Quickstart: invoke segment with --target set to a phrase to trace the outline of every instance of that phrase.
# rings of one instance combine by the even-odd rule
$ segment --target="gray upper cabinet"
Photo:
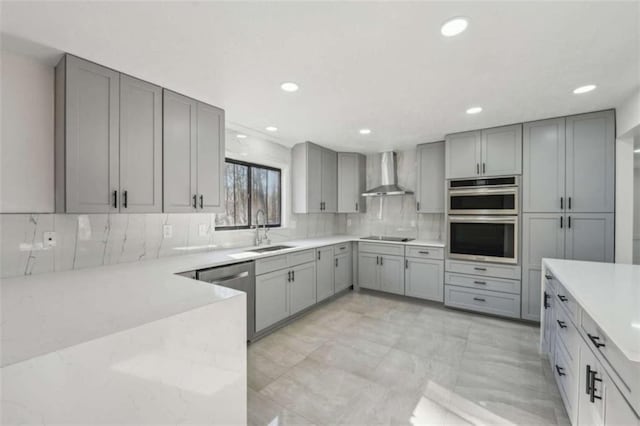
[[[317,213],[322,212],[333,213],[337,212],[338,204],[338,176],[337,153],[312,143],[308,142],[293,146],[292,152],[293,213]]]
[[[565,256],[567,259],[578,260],[602,262],[614,262],[614,213],[599,214],[571,213],[566,216],[566,252]]]
[[[362,213],[366,212],[366,204],[364,198],[361,194],[366,190],[366,156],[356,153],[337,153],[338,171],[338,213]]]
[[[475,131],[453,134],[446,136],[446,179],[468,178],[483,176],[520,175],[522,167],[522,125],[518,124]]]
[[[162,91],[161,87],[121,74],[120,79],[120,184],[121,191],[120,206],[120,212],[142,213],[162,212]]]
[[[119,118],[120,74],[115,71],[70,55],[65,55],[56,68],[55,86],[56,90],[56,138],[55,159],[56,211],[72,213],[109,213],[118,211],[119,179]]]
[[[482,130],[481,159],[481,173],[485,176],[514,175],[520,175],[522,171],[522,124],[513,125],[493,128]]]
[[[165,89],[164,94],[164,118],[163,122],[164,138],[164,211],[177,213],[182,212],[211,211],[220,206],[222,193],[222,182],[224,170],[224,111],[217,108]]]
[[[334,282],[334,259],[333,246],[317,249],[316,273],[317,291],[317,301],[323,300],[333,295],[335,291]]]
[[[446,162],[446,178],[450,179],[476,177],[480,175],[481,150],[482,140],[480,131],[472,131],[461,133],[447,135],[445,144]]]
[[[445,191],[445,141],[418,145],[417,150],[417,159],[418,163],[417,176],[416,203],[416,210],[420,213],[444,213]]]
[[[523,205],[524,212],[560,212],[564,211],[565,191],[565,118],[558,118],[527,123],[523,124],[523,177],[522,181]]]
[[[197,175],[196,171],[197,147],[196,135],[197,115],[197,101],[164,89],[163,127],[164,139],[164,163],[163,167],[164,181],[164,211],[176,213],[185,212],[192,212],[196,210],[197,202]]]
[[[566,117],[566,183],[567,207],[568,211],[584,213],[593,212],[614,212],[615,206],[615,121],[614,110],[605,111]]]
[[[213,106],[198,102],[197,107],[197,179],[198,211],[215,211],[220,207],[223,190],[223,181],[225,162],[225,119],[224,110]]]

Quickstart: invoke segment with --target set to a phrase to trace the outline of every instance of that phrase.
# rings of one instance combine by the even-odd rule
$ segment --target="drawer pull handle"
[[[569,299],[565,296],[558,294],[558,299],[563,302],[567,302],[568,300]]]
[[[474,297],[473,300],[482,302],[486,302],[486,300],[484,298]]]
[[[596,399],[602,399],[602,396],[599,396],[595,394],[596,390],[595,386],[596,382],[602,382],[602,379],[597,378],[597,371],[591,369],[590,374],[590,381],[589,379],[590,387],[590,402],[594,404]]]
[[[566,323],[564,321],[558,320],[557,321],[557,322],[560,328],[562,329],[567,328]]]
[[[545,278],[548,280],[552,280],[553,278],[554,277],[550,274],[545,274]]]
[[[547,309],[550,307],[548,301],[550,297],[550,296],[545,290],[544,295],[544,308]]]
[[[420,254],[424,254],[427,255],[431,252],[427,251],[419,251]]]
[[[474,270],[481,271],[485,271],[488,270],[484,267],[474,267]]]
[[[594,344],[596,348],[605,347],[606,345],[602,343],[599,342],[600,338],[600,337],[592,335],[588,333],[587,334],[592,343]]]
[[[585,379],[586,386],[585,393],[588,395],[592,394],[591,393],[591,382],[590,384],[591,379],[591,375],[593,371],[590,366],[591,365],[587,365],[586,368],[586,381]]]
[[[567,374],[563,372],[564,368],[561,367],[556,364],[555,367],[557,372],[559,376],[564,376]]]
[[[340,246],[340,250],[345,250],[346,248],[346,246],[342,246],[341,248]]]
[[[488,284],[484,281],[473,281],[474,284],[484,285]]]

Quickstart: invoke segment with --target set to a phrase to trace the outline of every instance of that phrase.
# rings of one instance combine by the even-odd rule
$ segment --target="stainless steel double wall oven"
[[[448,194],[448,218],[449,258],[455,259],[513,264],[518,264],[519,206],[520,202],[519,191],[519,178],[515,176],[475,179],[453,180],[449,181]]]

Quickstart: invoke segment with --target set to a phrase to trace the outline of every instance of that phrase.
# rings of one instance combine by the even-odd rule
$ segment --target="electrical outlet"
[[[52,231],[48,231],[43,233],[43,243],[42,243],[45,248],[55,247],[56,245],[56,233]]]
[[[164,225],[163,228],[163,236],[165,239],[168,238],[172,238],[173,225]]]
[[[199,236],[203,237],[208,235],[208,231],[209,227],[207,224],[199,224]]]

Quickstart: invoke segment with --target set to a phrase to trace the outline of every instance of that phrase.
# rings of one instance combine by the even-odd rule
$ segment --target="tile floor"
[[[348,293],[316,309],[287,326],[248,347],[248,416],[250,425],[331,425],[335,424],[372,425],[381,424],[416,425],[420,424],[447,425],[569,425],[568,419],[547,362],[538,355],[539,328],[531,325],[446,309],[442,305],[376,293],[363,291]]]

